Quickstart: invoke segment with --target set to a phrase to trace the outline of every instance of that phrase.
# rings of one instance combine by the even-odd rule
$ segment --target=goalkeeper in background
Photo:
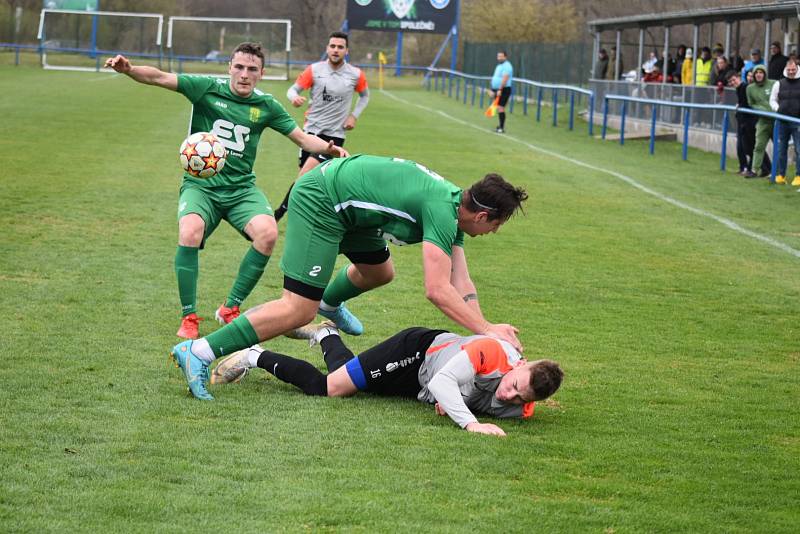
[[[304,90],[310,90],[310,102],[305,117],[304,131],[317,136],[338,146],[343,146],[346,132],[355,128],[357,120],[369,102],[369,91],[365,75],[360,69],[349,64],[345,59],[349,52],[347,33],[335,32],[329,36],[329,41],[326,49],[327,59],[307,66],[287,92],[287,97],[294,107],[300,107],[306,102],[307,98],[299,94]],[[313,153],[301,149],[299,158],[300,176],[331,157],[325,153]],[[292,185],[280,205],[275,211],[275,218],[278,222],[287,211]],[[360,96],[351,112],[351,108],[354,92]]]
[[[150,66],[134,66],[121,54],[107,60],[104,65],[141,83],[180,92],[192,103],[189,133],[210,132],[216,135],[228,151],[227,163],[221,172],[209,179],[203,179],[184,174],[178,205],[178,242],[175,264],[182,314],[181,326],[177,333],[179,337],[193,339],[199,337],[196,295],[199,270],[199,251],[221,221],[225,220],[252,243],[241,263],[237,276],[225,302],[217,310],[215,316],[224,325],[239,316],[239,306],[251,292],[263,273],[278,236],[277,225],[266,195],[255,186],[253,167],[261,134],[268,127],[286,136],[304,150],[329,154],[333,157],[347,154],[342,148],[301,131],[280,103],[271,96],[255,89],[264,72],[264,51],[259,43],[243,43],[234,48],[229,65],[230,79],[169,73]]]

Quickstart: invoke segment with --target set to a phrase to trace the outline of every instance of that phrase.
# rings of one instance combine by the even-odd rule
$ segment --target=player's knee
[[[395,269],[393,263],[387,263],[384,268],[377,272],[373,274],[373,280],[376,285],[380,286],[385,285],[389,283],[394,279],[395,275]]]
[[[195,214],[190,214],[180,219],[179,224],[179,244],[182,246],[199,247],[202,242],[205,228],[205,224],[202,218]]]
[[[278,238],[278,229],[276,224],[274,218],[265,216],[263,219],[259,220],[254,219],[248,226],[247,232],[253,242],[254,248],[265,254],[271,254],[276,242]]]
[[[320,373],[312,378],[305,384],[301,388],[306,395],[315,396],[328,396],[327,381],[327,376],[321,373]]]

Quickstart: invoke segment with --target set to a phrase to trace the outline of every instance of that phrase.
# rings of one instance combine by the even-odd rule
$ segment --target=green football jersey
[[[228,79],[205,76],[178,75],[178,91],[193,103],[190,126],[190,133],[201,132],[210,132],[216,135],[228,151],[227,160],[223,170],[210,179],[197,178],[185,173],[183,179],[205,187],[231,187],[246,183],[254,182],[253,166],[255,162],[259,140],[262,132],[266,128],[270,128],[284,135],[288,135],[297,127],[294,120],[274,97],[257,89],[247,98],[240,97],[231,91]]]
[[[464,234],[457,226],[457,209],[461,202],[462,190],[436,173],[417,163],[403,159],[363,155],[358,155],[347,158],[330,160],[321,166],[322,181],[337,212],[348,227],[358,229],[375,229],[376,233],[389,242],[398,245],[412,244],[427,241],[435,244],[450,256],[453,245],[463,246]]]

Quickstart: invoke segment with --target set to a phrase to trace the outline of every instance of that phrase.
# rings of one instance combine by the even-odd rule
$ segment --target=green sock
[[[341,269],[333,280],[329,283],[324,292],[322,300],[327,304],[334,307],[338,306],[343,302],[359,295],[366,291],[355,286],[347,275],[347,271],[349,264]]]
[[[196,313],[196,300],[197,284],[199,269],[199,262],[198,260],[199,248],[178,245],[175,258],[175,270],[177,278],[182,317],[192,313]]]
[[[270,258],[271,257],[261,253],[254,248],[250,247],[243,259],[240,265],[237,277],[229,294],[225,303],[226,307],[239,306],[251,292],[261,277]]]
[[[222,328],[205,337],[205,338],[214,354],[218,358],[242,349],[247,348],[259,342],[258,336],[246,316],[241,315],[230,323]]]

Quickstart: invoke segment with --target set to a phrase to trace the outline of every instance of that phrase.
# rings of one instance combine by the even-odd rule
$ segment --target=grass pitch
[[[659,143],[653,157],[641,141],[617,145],[588,138],[584,123],[571,132],[514,112],[502,137],[480,110],[420,89],[419,79],[391,80],[386,94],[376,91],[346,146],[351,150],[416,159],[464,187],[493,170],[530,191],[527,214],[510,221],[497,235],[468,240],[466,249],[486,317],[519,326],[528,358],[548,356],[561,362],[567,374],[562,389],[527,422],[497,422],[510,434],[504,439],[468,434],[420,403],[366,396],[350,399],[312,399],[256,370],[242,385],[211,389],[218,400],[205,404],[187,396],[182,375],[166,361],[178,324],[177,291],[172,267],[177,231],[175,218],[180,173],[175,152],[186,132],[190,104],[181,96],[106,74],[43,72],[35,67],[0,67],[3,163],[0,179],[0,299],[4,316],[0,346],[0,531],[175,531],[222,529],[233,531],[552,531],[627,532],[656,531],[791,532],[800,521],[799,308],[800,193],[718,171],[717,156],[692,151],[683,163],[677,143]],[[357,352],[410,325],[456,328],[423,298],[420,247],[392,248],[399,276],[390,286],[359,297],[351,306],[367,326],[365,336],[347,339]],[[199,301],[202,334],[213,331],[213,311],[226,295],[247,244],[223,224],[202,252]],[[297,148],[276,133],[265,134],[256,168],[258,183],[276,206],[296,173]],[[249,304],[253,305],[280,293],[280,244]],[[322,364],[320,353],[281,338],[268,346]],[[261,84],[284,102],[286,83]]]

